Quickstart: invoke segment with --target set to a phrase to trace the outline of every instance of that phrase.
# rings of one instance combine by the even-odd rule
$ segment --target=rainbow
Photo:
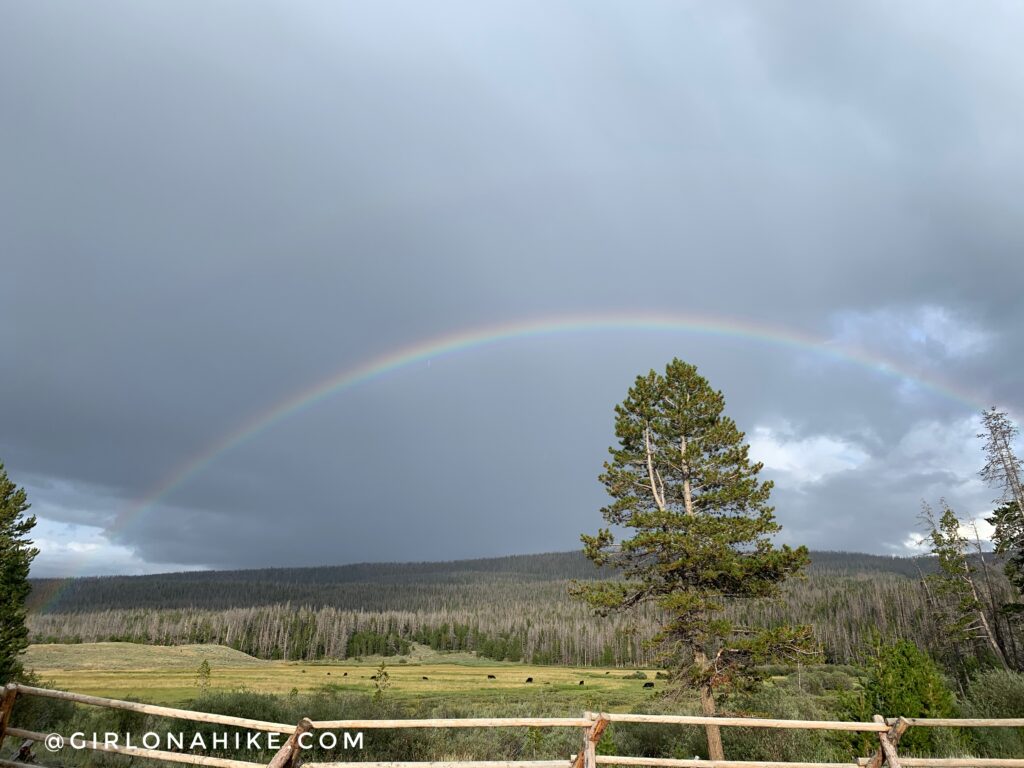
[[[570,315],[516,321],[459,331],[426,339],[379,355],[340,371],[277,402],[190,456],[144,495],[122,509],[107,530],[107,534],[120,530],[208,468],[226,453],[286,419],[334,395],[411,365],[440,357],[478,349],[502,342],[570,334],[617,331],[688,333],[750,340],[806,351],[842,362],[856,365],[907,381],[977,411],[987,407],[977,397],[931,375],[923,375],[896,362],[862,349],[839,345],[829,340],[782,327],[707,315],[629,312],[620,314]]]

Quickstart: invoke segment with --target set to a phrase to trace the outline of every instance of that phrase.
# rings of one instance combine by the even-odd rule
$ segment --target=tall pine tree
[[[979,475],[990,484],[999,488],[1002,494],[997,501],[1002,503],[988,520],[995,528],[993,542],[997,553],[1006,558],[1006,573],[1021,598],[1007,603],[1003,608],[1007,615],[1015,616],[1019,622],[1024,616],[1024,472],[1021,461],[1015,453],[1013,445],[1019,433],[1018,429],[1005,412],[999,411],[994,407],[982,413],[982,419],[985,431],[977,435],[985,440],[984,451],[987,460]]]
[[[782,581],[800,571],[809,561],[806,548],[774,547],[770,538],[780,530],[768,501],[773,483],[758,480],[761,464],[750,461],[743,434],[723,412],[725,399],[690,365],[675,358],[661,375],[653,371],[637,378],[624,401],[615,408],[617,441],[600,477],[613,501],[601,511],[606,523],[629,533],[618,544],[610,527],[581,537],[588,557],[597,564],[617,567],[622,577],[610,581],[573,584],[572,592],[602,613],[625,610],[642,603],[654,603],[666,618],[656,638],[673,687],[697,687],[704,715],[716,714],[716,694],[754,678],[753,665],[775,659],[806,659],[818,655],[809,627],[754,628],[736,625],[722,614],[731,601],[778,597]],[[710,758],[723,759],[721,737],[717,726],[707,726]]]
[[[0,462],[0,683],[5,683],[16,677],[21,671],[19,656],[28,645],[28,633],[25,621],[26,616],[25,601],[30,590],[28,581],[29,567],[38,550],[32,547],[27,537],[37,519],[24,514],[29,508],[25,491],[19,488],[8,478],[4,465]]]
[[[1005,412],[999,411],[994,407],[982,413],[982,420],[985,431],[977,435],[985,440],[986,463],[979,473],[984,480],[1000,488],[1003,494],[1000,501],[1015,503],[1018,509],[1024,509],[1024,468],[1021,461],[1014,452],[1013,444],[1018,434],[1018,429]]]
[[[1015,617],[1018,622],[1024,620],[1024,512],[1015,501],[1004,504],[992,512],[992,516],[986,519],[994,527],[993,542],[997,554],[1005,557],[1005,572],[1011,584],[1018,592],[1018,599],[1009,601],[1002,606],[1002,610],[1009,616]]]
[[[961,646],[966,643],[980,643],[987,647],[994,659],[1004,668],[1008,668],[1004,652],[986,613],[975,576],[975,570],[968,558],[969,546],[967,539],[961,532],[961,521],[945,501],[941,499],[942,513],[937,521],[929,504],[923,503],[920,517],[928,528],[927,537],[931,553],[937,558],[938,572],[925,577],[935,598],[933,608],[940,627],[943,641],[952,652],[952,658],[962,665],[964,659]]]

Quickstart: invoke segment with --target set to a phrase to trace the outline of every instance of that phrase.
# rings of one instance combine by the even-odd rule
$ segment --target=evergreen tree
[[[816,657],[817,653],[809,627],[758,628],[738,625],[724,615],[724,608],[737,601],[778,597],[781,583],[809,563],[807,548],[773,547],[771,536],[781,530],[768,503],[772,483],[758,480],[762,464],[751,462],[744,439],[733,420],[723,415],[724,398],[697,373],[697,368],[675,358],[662,376],[653,371],[637,378],[624,401],[615,408],[617,440],[600,478],[613,501],[601,511],[606,523],[632,532],[617,545],[610,527],[582,537],[585,554],[598,565],[617,567],[622,578],[606,582],[574,583],[571,592],[604,614],[652,602],[666,617],[655,638],[673,687],[694,686],[699,690],[704,715],[716,714],[716,694],[754,679],[753,665],[775,659]],[[717,726],[707,726],[710,758],[724,759]]]
[[[955,716],[955,700],[936,664],[913,643],[904,640],[884,645],[876,634],[867,653],[867,673],[858,689],[840,695],[840,708],[844,717],[853,720],[870,721],[875,714],[891,717],[947,718]],[[931,751],[934,746],[934,728],[912,728],[902,737],[901,746],[912,751]],[[877,736],[873,734],[858,734],[849,736],[861,755],[877,748]]]
[[[379,703],[383,700],[385,693],[391,684],[390,680],[390,676],[386,668],[385,662],[382,658],[373,679],[375,688],[374,697],[374,701]]]
[[[954,511],[942,500],[942,515],[937,521],[931,507],[926,503],[922,504],[921,518],[929,528],[927,538],[930,543],[931,553],[936,557],[939,571],[925,578],[935,597],[935,608],[942,636],[964,674],[962,663],[965,658],[960,651],[960,645],[977,641],[984,643],[1001,666],[1008,668],[1006,659],[987,616],[975,579],[974,569],[968,559],[968,541],[961,531],[961,523]]]
[[[985,440],[986,463],[979,473],[984,480],[1001,489],[1001,497],[997,501],[1003,503],[987,521],[995,526],[993,541],[996,552],[1006,557],[1006,574],[1020,596],[1024,598],[1024,481],[1022,477],[1022,463],[1013,450],[1013,444],[1018,434],[1018,429],[1004,412],[1000,412],[993,407],[982,414],[985,431],[977,435]],[[1024,615],[1024,600],[1008,602],[1003,608],[1007,614]]]
[[[27,536],[36,523],[36,517],[24,514],[30,507],[24,490],[15,486],[0,462],[0,683],[5,683],[17,677],[21,671],[19,656],[28,645],[25,602],[30,590],[28,579],[31,562],[38,553]]]
[[[999,487],[1003,493],[1000,501],[1015,503],[1018,509],[1024,509],[1024,484],[1022,463],[1013,450],[1013,443],[1018,434],[1018,429],[1004,412],[999,411],[994,407],[982,413],[982,419],[985,430],[977,436],[985,439],[986,462],[979,474],[988,482]]]
[[[1024,513],[1015,501],[1000,506],[987,521],[994,526],[993,542],[996,553],[1006,557],[1005,574],[1020,596],[1024,599]],[[1024,616],[1024,601],[1018,600],[1003,605],[1003,610],[1010,614]]]
[[[204,658],[198,668],[197,671],[195,684],[204,692],[209,688],[212,672],[211,666],[208,660]]]

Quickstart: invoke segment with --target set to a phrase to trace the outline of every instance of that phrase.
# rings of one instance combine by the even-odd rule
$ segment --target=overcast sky
[[[613,436],[613,411],[636,375],[680,356],[710,378],[777,486],[773,498],[785,541],[823,548],[902,554],[912,551],[920,503],[944,497],[965,517],[985,514],[998,492],[981,484],[977,413],[990,404],[1024,414],[1024,52],[1024,5],[1010,2],[368,2],[0,2],[0,460],[34,503],[37,576],[471,557],[570,549],[599,526],[604,495],[597,478]],[[159,495],[175,472],[291,397],[369,360],[453,334],[547,318],[693,316],[818,341],[798,346],[760,337],[622,327],[536,334],[431,356],[338,391],[239,440]],[[899,373],[845,358],[887,360]]]

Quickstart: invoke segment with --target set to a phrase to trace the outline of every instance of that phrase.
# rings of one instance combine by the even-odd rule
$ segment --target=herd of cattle
[[[654,683],[649,681],[648,682],[644,682],[642,687],[646,689],[654,689]],[[525,683],[530,684],[534,683],[533,676],[525,678]],[[492,680],[497,679],[495,674],[487,674],[487,679]],[[578,682],[578,686],[583,686],[585,683],[584,679]],[[373,680],[377,680],[377,675],[373,675],[368,679]],[[421,676],[421,679],[425,681],[430,679],[426,676]],[[347,677],[349,672],[344,672],[342,676]],[[330,676],[331,672],[327,672],[327,676]],[[547,680],[544,684],[550,684]]]
[[[643,688],[648,689],[654,688],[654,683],[649,681],[643,684]],[[527,677],[524,683],[530,684],[534,683],[533,677]],[[492,680],[496,679],[496,676],[492,674],[488,674],[486,679]],[[579,686],[583,686],[586,682],[581,679],[578,683]],[[429,680],[428,676],[422,676],[421,680]],[[372,679],[376,679],[376,675],[370,678]],[[544,684],[550,684],[547,680]]]

